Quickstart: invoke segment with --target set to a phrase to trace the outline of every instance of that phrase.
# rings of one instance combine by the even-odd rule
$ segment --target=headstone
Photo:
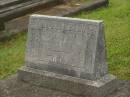
[[[107,68],[107,66],[105,58],[105,48],[103,31],[102,30],[103,26],[102,21],[93,21],[87,20],[71,19],[62,18],[52,17],[54,18],[45,17],[45,18],[38,16],[38,18],[34,17],[33,16],[30,20],[29,29],[29,34],[28,45],[27,49],[26,62],[27,66],[34,68],[45,70],[57,73],[88,79],[96,79],[101,77],[108,73]]]
[[[19,69],[19,74],[18,78],[27,82],[38,85],[53,89],[55,89],[59,90],[78,95],[93,97],[103,97],[110,93],[116,89],[116,78],[112,75],[108,74],[108,69],[106,61],[104,30],[102,21],[94,20],[79,19],[63,17],[50,16],[38,15],[32,15],[30,18],[29,24],[28,35],[27,50],[26,55],[25,66],[20,71]]]

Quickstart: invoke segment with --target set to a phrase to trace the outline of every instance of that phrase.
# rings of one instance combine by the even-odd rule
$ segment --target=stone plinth
[[[113,75],[109,75],[108,73],[108,69],[106,61],[104,30],[102,21],[94,20],[90,20],[70,18],[51,16],[36,15],[32,15],[30,18],[29,24],[28,35],[27,50],[25,62],[25,67],[24,67],[18,72],[19,74],[18,78],[21,80],[37,85],[66,92],[71,93],[77,95],[92,97],[104,97],[116,89],[117,84],[116,79]]]

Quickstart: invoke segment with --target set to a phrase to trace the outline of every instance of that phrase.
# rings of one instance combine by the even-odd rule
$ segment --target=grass
[[[94,19],[99,19],[104,20],[105,28],[106,41],[107,47],[107,56],[109,67],[109,71],[113,74],[117,76],[121,79],[130,80],[130,0],[110,0],[110,3],[108,8],[103,8],[95,10],[97,11],[89,12],[82,12],[75,17],[81,18]]]
[[[107,51],[107,57],[109,66],[109,70],[112,74],[116,75],[119,79],[128,80],[130,81],[130,0],[110,0],[110,3],[108,8],[101,8],[91,12],[82,12],[79,14],[74,17],[76,17],[80,18],[99,19],[104,20],[105,28],[106,41]],[[14,73],[16,73],[17,70],[24,62],[25,45],[26,39],[26,34],[19,34],[11,39],[0,43],[0,77],[1,79],[6,77]]]
[[[19,34],[17,35],[10,38],[12,39],[9,39],[3,42],[0,42],[0,79],[4,78],[12,74],[16,73],[17,69],[21,67],[21,66],[24,62],[24,58],[25,48],[26,35],[22,33],[23,34]]]

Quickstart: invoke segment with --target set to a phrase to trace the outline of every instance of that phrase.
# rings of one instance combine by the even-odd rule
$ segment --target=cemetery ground
[[[128,80],[130,81],[130,1],[128,0],[110,0],[109,3],[109,7],[107,8],[101,8],[91,12],[82,12],[75,16],[74,17],[90,19],[97,19],[104,20],[105,26],[106,44],[107,50],[107,59],[110,73],[111,73],[117,76],[119,79]],[[5,41],[0,42],[0,78],[2,79],[12,74],[16,73],[17,69],[21,67],[24,63],[25,50],[26,40],[26,34],[24,33],[20,33],[22,34],[15,35],[8,39],[3,40]]]

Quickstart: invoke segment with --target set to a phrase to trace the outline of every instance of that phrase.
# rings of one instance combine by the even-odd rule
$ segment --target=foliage
[[[130,80],[130,0],[110,0],[110,3],[108,8],[101,8],[91,12],[82,12],[74,17],[89,19],[99,19],[104,20],[105,25],[105,29],[107,48],[107,56],[109,67],[110,73],[114,74],[115,75],[119,78],[121,79]],[[16,73],[17,69],[21,67],[24,62],[25,45],[26,39],[26,34],[19,34],[12,38],[3,42],[0,42],[0,78],[3,78],[14,73]]]
[[[107,56],[109,67],[110,72],[115,75],[119,77],[117,78],[130,80],[130,0],[109,0],[109,7],[107,8],[102,8],[95,10],[97,11],[89,12],[82,12],[75,17],[89,19],[100,19],[104,21],[105,27],[106,40],[107,48]]]

